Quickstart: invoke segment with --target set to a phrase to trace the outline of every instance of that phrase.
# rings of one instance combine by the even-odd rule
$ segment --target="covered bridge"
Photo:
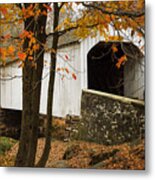
[[[93,38],[89,37],[82,40],[78,38],[67,38],[67,40],[60,39],[57,60],[57,70],[54,91],[54,104],[53,115],[59,117],[64,117],[68,114],[75,115],[80,115],[81,95],[82,89],[92,89],[109,93],[126,96],[128,97],[142,99],[144,98],[144,57],[139,48],[130,42],[122,42],[112,41],[108,42],[104,41],[104,38],[99,35]],[[6,109],[22,110],[22,69],[17,66],[19,66],[18,61],[14,62],[9,62],[4,66],[0,65],[0,107]],[[41,98],[40,113],[46,114],[47,94],[49,76],[50,66],[50,54],[45,53],[44,57],[45,63],[43,73],[42,81]],[[128,58],[120,68],[116,67],[117,59],[124,55]],[[117,46],[118,52],[113,53],[112,46]],[[74,72],[76,78],[71,77]],[[47,43],[51,43],[49,39]],[[64,70],[67,69],[70,73]],[[63,69],[63,71],[58,70]]]

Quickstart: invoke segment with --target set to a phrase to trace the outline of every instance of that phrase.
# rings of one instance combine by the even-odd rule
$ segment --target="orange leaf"
[[[33,60],[33,57],[32,56],[28,56],[29,61],[30,60]]]
[[[26,54],[21,52],[18,52],[18,58],[23,61],[26,59]]]
[[[35,51],[39,49],[40,47],[40,45],[39,44],[35,44],[34,46],[33,44],[33,50]]]
[[[26,10],[23,6],[22,11],[24,14],[26,11]]]
[[[126,55],[123,55],[122,57],[118,59],[118,61],[116,65],[116,66],[119,70],[120,67],[123,63],[123,61],[124,63],[127,59]]]
[[[29,36],[29,32],[25,30],[19,35],[20,38],[24,38]]]
[[[4,40],[5,38],[6,40],[10,38],[11,36],[12,35],[8,34],[4,36]]]
[[[109,40],[115,41],[119,41],[123,40],[123,37],[121,36],[109,36]]]
[[[68,68],[65,68],[65,70],[69,75],[69,71]]]
[[[118,51],[117,47],[114,45],[112,45],[112,50],[114,53]]]
[[[119,62],[116,64],[117,69],[118,68],[119,69],[121,65]]]
[[[111,20],[110,16],[108,15],[106,15],[105,18],[107,22],[110,22]]]
[[[32,36],[31,41],[34,45],[36,43],[36,39],[33,37]]]
[[[23,22],[22,18],[21,20],[20,18],[18,21],[19,24],[22,24]]]
[[[4,50],[4,48],[0,47],[0,54],[2,54]]]
[[[75,81],[77,78],[78,77],[74,74],[76,73],[72,73],[72,76]]]
[[[13,54],[15,50],[15,47],[12,45],[11,44],[8,48],[8,52],[9,54]]]
[[[0,48],[0,56],[3,61],[7,60],[6,59],[7,53],[6,48]]]
[[[7,8],[3,7],[1,7],[0,10],[3,14],[4,15],[8,14],[7,13]]]

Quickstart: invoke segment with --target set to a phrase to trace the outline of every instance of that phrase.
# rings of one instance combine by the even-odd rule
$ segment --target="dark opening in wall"
[[[4,136],[9,137],[16,139],[19,139],[20,135],[20,129],[21,123],[22,111],[18,110],[5,109],[1,109],[0,107],[0,136]]]
[[[19,139],[20,137],[21,127],[22,115],[22,111],[20,110],[8,109],[4,109],[0,108],[0,136],[4,136],[9,137],[16,139]],[[44,126],[46,118],[46,116],[42,114],[39,115],[39,119],[38,136],[40,137],[44,137],[45,131]]]
[[[87,56],[88,64],[88,89],[92,89],[104,92],[111,93],[119,95],[124,95],[124,78],[123,76],[124,68],[122,65],[120,68],[116,67],[116,63],[118,62],[118,59],[124,55],[124,53],[121,48],[121,46],[119,42],[100,42],[94,46],[89,52]],[[113,53],[112,47],[114,44],[117,49],[117,52]]]

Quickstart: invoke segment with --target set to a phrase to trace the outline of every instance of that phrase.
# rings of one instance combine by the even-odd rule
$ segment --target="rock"
[[[71,131],[73,129],[70,127],[66,127],[65,130],[67,131]]]
[[[70,140],[69,138],[66,138],[62,141],[67,142],[71,141]]]
[[[90,169],[98,169],[102,168],[105,164],[105,162],[103,161],[101,162],[100,162],[92,166]]]
[[[59,161],[58,161],[52,164],[52,167],[57,168],[70,168],[70,167],[67,162],[66,160],[61,160]]]
[[[120,150],[117,149],[112,150],[114,151],[104,153],[100,153],[96,155],[94,155],[93,154],[92,159],[89,164],[90,165],[96,165],[97,163],[101,163],[100,162],[110,158],[111,157],[112,157]]]
[[[72,159],[74,156],[78,156],[76,155],[80,152],[78,151],[81,151],[81,149],[79,145],[73,145],[69,147],[68,147],[64,154],[63,159],[66,160]]]

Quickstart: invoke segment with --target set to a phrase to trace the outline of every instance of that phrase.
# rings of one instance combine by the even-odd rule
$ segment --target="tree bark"
[[[42,79],[43,63],[44,51],[41,50],[42,46],[37,52],[36,56],[40,55],[36,62],[37,67],[33,72],[33,76],[32,85],[33,89],[32,94],[32,105],[33,109],[31,123],[30,130],[31,128],[30,137],[31,135],[31,140],[29,146],[27,161],[27,166],[31,167],[32,166],[33,168],[35,161],[35,157],[37,146],[38,133],[39,119],[40,100],[41,92],[41,83]],[[36,39],[43,44],[47,43],[46,42],[46,35],[45,31],[46,27],[46,16],[39,16],[39,17],[36,23],[37,23],[36,35]],[[47,11],[47,9],[42,5],[44,4],[39,4],[39,8],[42,11]]]
[[[23,108],[22,115],[21,132],[19,146],[18,152],[16,157],[15,166],[20,167],[24,167],[28,166],[30,167],[34,166],[36,150],[37,146],[38,129],[39,119],[40,97],[41,91],[41,83],[43,64],[43,56],[44,52],[40,49],[35,53],[36,57],[39,56],[39,57],[36,61],[36,65],[37,65],[36,69],[32,66],[32,62],[28,60],[28,57],[26,58],[23,70]],[[45,28],[46,26],[46,16],[39,16],[37,20],[32,17],[31,18],[27,18],[24,23],[25,27],[25,30],[27,27],[27,31],[31,31],[35,33],[35,38],[39,40],[41,43],[45,44],[46,40]],[[28,48],[29,39],[26,38],[23,47],[24,50]],[[40,6],[41,10],[47,10],[43,5],[43,4],[38,5]],[[27,7],[31,4],[25,4],[26,8]]]
[[[23,70],[23,106],[22,117],[21,128],[21,132],[19,146],[18,152],[16,157],[15,166],[21,167],[26,166],[26,162],[28,153],[28,148],[30,139],[29,128],[29,122],[31,118],[32,114],[32,106],[31,102],[32,98],[32,94],[30,92],[32,89],[32,73],[33,75],[32,69],[31,62],[28,61],[28,58],[26,58]],[[27,25],[30,24],[28,30],[32,31],[34,27],[34,21],[32,24],[33,18],[29,18],[25,20],[24,25],[24,29],[26,29]],[[26,38],[24,42],[23,49],[25,50],[28,46],[28,41],[30,41]]]
[[[46,164],[49,154],[51,147],[51,139],[52,133],[51,135],[52,119],[53,102],[54,88],[55,77],[56,65],[56,57],[58,44],[58,40],[59,38],[58,33],[55,33],[53,37],[52,48],[53,50],[51,54],[51,64],[50,75],[48,91],[47,106],[47,116],[46,133],[46,137],[44,150],[41,158],[37,165],[37,166],[42,167],[44,167]],[[53,30],[58,26],[59,20],[59,10],[58,3],[54,3],[54,15]]]

